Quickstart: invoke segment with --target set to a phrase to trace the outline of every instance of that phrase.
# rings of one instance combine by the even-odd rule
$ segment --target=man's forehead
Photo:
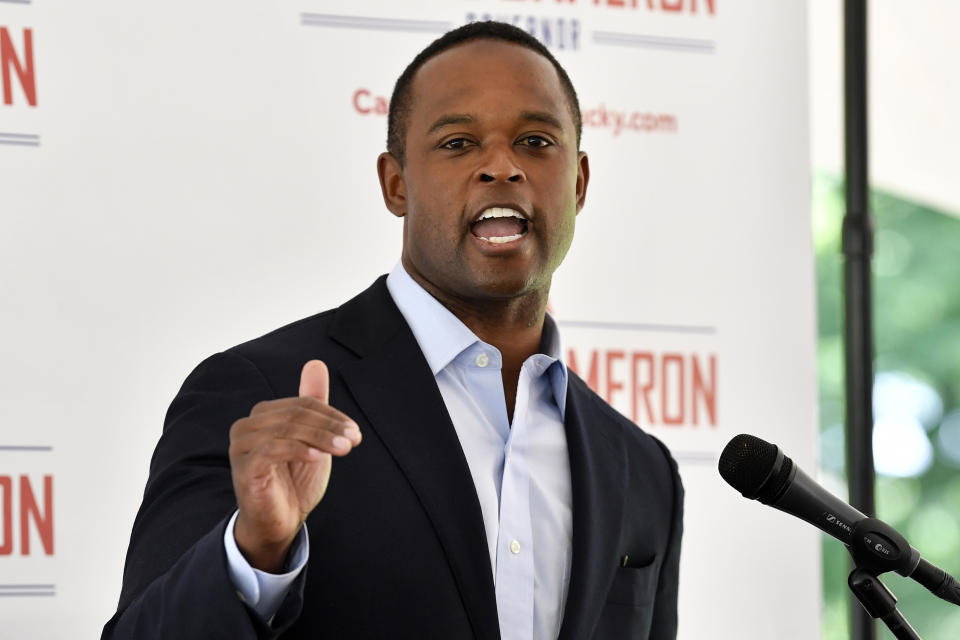
[[[511,42],[486,38],[467,41],[440,53],[424,63],[416,73],[411,84],[412,112],[414,116],[433,120],[441,112],[458,112],[457,106],[478,98],[492,99],[496,95],[508,104],[518,116],[533,113],[556,113],[566,108],[566,100],[557,71],[549,60],[530,48]]]

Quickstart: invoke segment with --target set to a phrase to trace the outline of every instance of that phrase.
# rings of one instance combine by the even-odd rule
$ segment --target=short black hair
[[[549,60],[556,70],[569,103],[575,125],[577,145],[579,149],[582,129],[582,118],[576,91],[567,73],[545,45],[527,32],[511,24],[494,21],[470,22],[447,33],[435,40],[418,54],[398,78],[394,87],[389,106],[388,117],[387,149],[402,165],[404,161],[405,142],[411,103],[411,86],[414,75],[426,61],[458,44],[477,39],[492,39],[514,43],[532,50]]]

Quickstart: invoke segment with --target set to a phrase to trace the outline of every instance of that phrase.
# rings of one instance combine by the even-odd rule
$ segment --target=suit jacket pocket
[[[654,600],[660,564],[658,555],[644,566],[636,567],[617,567],[614,579],[607,598],[608,603],[612,603],[637,607],[643,606]]]

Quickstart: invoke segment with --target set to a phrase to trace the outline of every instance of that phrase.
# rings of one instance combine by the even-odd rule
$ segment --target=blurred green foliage
[[[929,394],[940,403],[926,402],[926,413],[916,421],[915,433],[925,434],[934,457],[912,477],[877,476],[877,515],[905,534],[926,558],[955,575],[960,575],[960,218],[878,191],[871,192],[871,209],[875,219],[874,292],[875,371],[878,376],[889,372],[936,392]],[[813,181],[813,218],[819,321],[819,352],[818,357],[821,431],[821,471],[828,486],[846,496],[843,478],[844,452],[842,425],[844,421],[843,308],[843,261],[840,232],[845,206],[842,180],[820,174]],[[925,640],[957,640],[960,636],[960,608],[941,601],[911,581],[894,574],[886,574],[883,581],[899,599],[898,608]],[[849,639],[848,555],[842,545],[824,535],[823,548],[824,603],[822,633],[824,640]],[[878,624],[878,638],[894,638],[883,625]]]

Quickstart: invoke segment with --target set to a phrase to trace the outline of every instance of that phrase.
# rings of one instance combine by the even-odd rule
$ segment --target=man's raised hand
[[[302,523],[324,495],[330,476],[332,455],[344,456],[361,442],[361,434],[355,422],[328,404],[329,374],[325,363],[311,359],[302,370],[298,397],[260,402],[254,406],[249,416],[236,421],[231,428],[229,453],[234,487],[239,509],[234,534],[238,546],[251,566],[267,572],[280,572],[288,550]]]

